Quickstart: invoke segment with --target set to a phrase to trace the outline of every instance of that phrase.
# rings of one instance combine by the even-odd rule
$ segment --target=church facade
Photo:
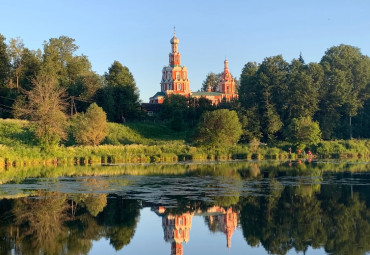
[[[174,35],[170,41],[172,50],[169,55],[169,65],[164,67],[162,70],[162,78],[160,83],[161,91],[156,93],[153,97],[150,97],[149,102],[151,104],[159,104],[163,103],[165,96],[173,94],[182,95],[186,97],[201,98],[201,97],[206,98],[216,105],[224,100],[229,101],[233,99],[237,99],[238,95],[236,89],[235,81],[230,72],[228,66],[228,61],[224,60],[224,70],[216,88],[212,89],[208,87],[207,91],[193,92],[190,89],[190,82],[188,78],[188,72],[186,67],[181,65],[181,55],[178,50],[179,39]]]

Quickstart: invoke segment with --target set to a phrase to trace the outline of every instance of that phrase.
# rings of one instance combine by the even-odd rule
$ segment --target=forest
[[[104,75],[100,75],[93,71],[87,56],[75,54],[79,47],[73,38],[62,36],[44,41],[43,48],[35,50],[28,49],[20,38],[12,38],[8,40],[0,34],[0,119],[27,119],[36,125],[30,131],[37,138],[39,146],[46,149],[53,145],[97,145],[101,143],[109,144],[105,139],[111,130],[104,122],[118,123],[124,126],[130,123],[153,123],[164,126],[170,130],[174,140],[180,138],[195,145],[216,147],[225,144],[248,144],[260,142],[272,145],[282,142],[287,142],[299,147],[319,144],[322,140],[355,139],[370,138],[370,59],[354,46],[346,45],[333,46],[327,50],[319,63],[306,63],[302,55],[288,62],[280,55],[265,58],[261,63],[249,62],[243,67],[238,84],[239,99],[231,102],[221,102],[218,106],[212,105],[206,98],[196,99],[174,95],[166,98],[158,113],[149,117],[142,109],[137,85],[130,69],[117,61],[113,62]],[[217,82],[217,74],[208,73],[202,86]]]

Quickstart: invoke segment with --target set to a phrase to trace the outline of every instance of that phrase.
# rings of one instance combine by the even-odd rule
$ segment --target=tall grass
[[[63,165],[84,165],[96,163],[151,163],[164,162],[195,161],[245,159],[272,159],[277,160],[294,159],[298,156],[294,153],[290,154],[287,148],[291,146],[285,142],[276,147],[263,146],[255,147],[247,145],[235,145],[218,148],[200,147],[195,147],[185,143],[186,133],[175,133],[162,124],[154,123],[129,123],[124,125],[115,123],[109,123],[109,133],[102,146],[61,146],[47,154],[41,152],[33,135],[33,126],[27,121],[0,119],[0,168],[13,166],[62,164]],[[339,140],[337,141],[323,141],[317,146],[310,148],[314,153],[316,157],[325,158],[357,158],[366,159],[370,158],[370,140]]]

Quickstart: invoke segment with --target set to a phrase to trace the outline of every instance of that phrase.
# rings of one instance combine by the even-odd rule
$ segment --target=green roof
[[[157,92],[153,97],[163,96],[163,98],[166,94],[163,92]]]
[[[223,94],[219,92],[194,92],[193,91],[192,96],[220,96]]]

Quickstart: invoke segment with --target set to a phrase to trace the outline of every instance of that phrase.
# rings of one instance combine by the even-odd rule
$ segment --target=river
[[[358,162],[287,162],[249,161],[244,162],[164,164],[138,165],[41,167],[18,169],[8,169],[0,172],[0,254],[194,254],[370,254],[370,164]]]

